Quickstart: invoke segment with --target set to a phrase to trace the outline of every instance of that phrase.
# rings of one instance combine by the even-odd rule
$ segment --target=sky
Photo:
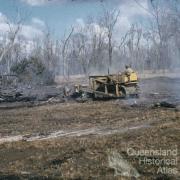
[[[142,8],[133,0],[104,0],[102,3],[102,0],[40,0],[0,0],[0,36],[5,35],[8,31],[9,25],[8,27],[7,22],[13,26],[15,26],[16,22],[15,20],[17,16],[17,8],[20,13],[25,19],[21,32],[23,37],[30,40],[37,37],[41,37],[43,34],[45,28],[48,27],[55,37],[61,38],[65,32],[69,30],[72,25],[81,24],[81,25],[85,24],[87,17],[90,16],[97,17],[102,11],[102,5],[107,9],[111,9],[115,8],[120,10],[120,16],[118,19],[117,25],[118,33],[126,32],[130,27],[131,24],[136,22],[143,23],[143,20],[149,15],[147,11]],[[135,0],[147,9],[149,8],[148,4],[148,0]]]

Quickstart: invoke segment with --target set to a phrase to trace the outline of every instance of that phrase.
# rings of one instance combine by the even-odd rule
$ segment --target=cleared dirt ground
[[[141,159],[146,158],[151,159],[155,158],[160,160],[165,158],[170,160],[179,158],[179,151],[180,143],[179,139],[180,135],[180,121],[179,99],[180,79],[161,78],[142,80],[140,84],[142,91],[141,99],[125,99],[106,101],[92,101],[83,103],[79,103],[72,101],[68,101],[63,103],[49,104],[34,107],[4,108],[0,108],[0,179],[109,179],[172,179],[178,179],[180,176],[179,171],[180,167],[179,162],[170,165],[164,164],[153,164],[143,163]],[[140,150],[177,150],[177,154],[159,155],[133,155],[129,153],[132,149],[137,152]],[[176,104],[178,108],[172,108],[154,107],[154,104],[164,100]],[[164,171],[159,172],[159,167],[165,168]]]

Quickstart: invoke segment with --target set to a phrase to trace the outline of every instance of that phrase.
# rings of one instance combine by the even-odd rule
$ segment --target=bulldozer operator
[[[125,66],[125,71],[124,72],[127,77],[128,77],[128,81],[130,81],[130,75],[134,72],[132,68],[128,65]]]
[[[129,76],[132,75],[130,74],[134,72],[132,68],[128,65],[126,65],[125,68],[125,74]]]

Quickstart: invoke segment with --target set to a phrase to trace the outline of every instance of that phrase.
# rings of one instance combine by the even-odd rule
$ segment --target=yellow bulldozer
[[[95,98],[93,99],[102,98],[123,98],[131,96],[136,96],[137,98],[139,94],[138,79],[136,71],[129,74],[128,74],[125,72],[116,74],[103,75],[89,76],[89,85],[75,85],[75,88],[73,93],[73,97],[90,98]]]

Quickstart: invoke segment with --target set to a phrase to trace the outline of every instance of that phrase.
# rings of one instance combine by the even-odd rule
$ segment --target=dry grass
[[[114,151],[120,153],[122,157],[126,159],[132,166],[136,168],[140,175],[140,179],[167,178],[176,180],[177,176],[161,175],[156,175],[157,167],[147,165],[141,166],[138,162],[138,157],[132,157],[127,155],[127,148],[139,149],[157,149],[162,148],[167,149],[179,146],[179,127],[180,112],[170,109],[165,109],[159,108],[155,109],[144,107],[136,107],[132,108],[109,101],[107,102],[93,102],[81,104],[73,103],[59,104],[55,105],[30,108],[24,108],[8,110],[0,110],[0,132],[4,135],[43,133],[51,132],[55,130],[68,129],[75,130],[96,127],[121,128],[125,128],[142,124],[148,124],[151,126],[146,129],[134,129],[130,131],[116,133],[102,136],[96,135],[89,135],[77,137],[64,137],[40,141],[29,142],[23,141],[0,144],[0,178],[5,177],[21,178],[54,179],[132,179],[128,177],[115,176],[115,169],[109,166],[108,160],[109,152]]]

